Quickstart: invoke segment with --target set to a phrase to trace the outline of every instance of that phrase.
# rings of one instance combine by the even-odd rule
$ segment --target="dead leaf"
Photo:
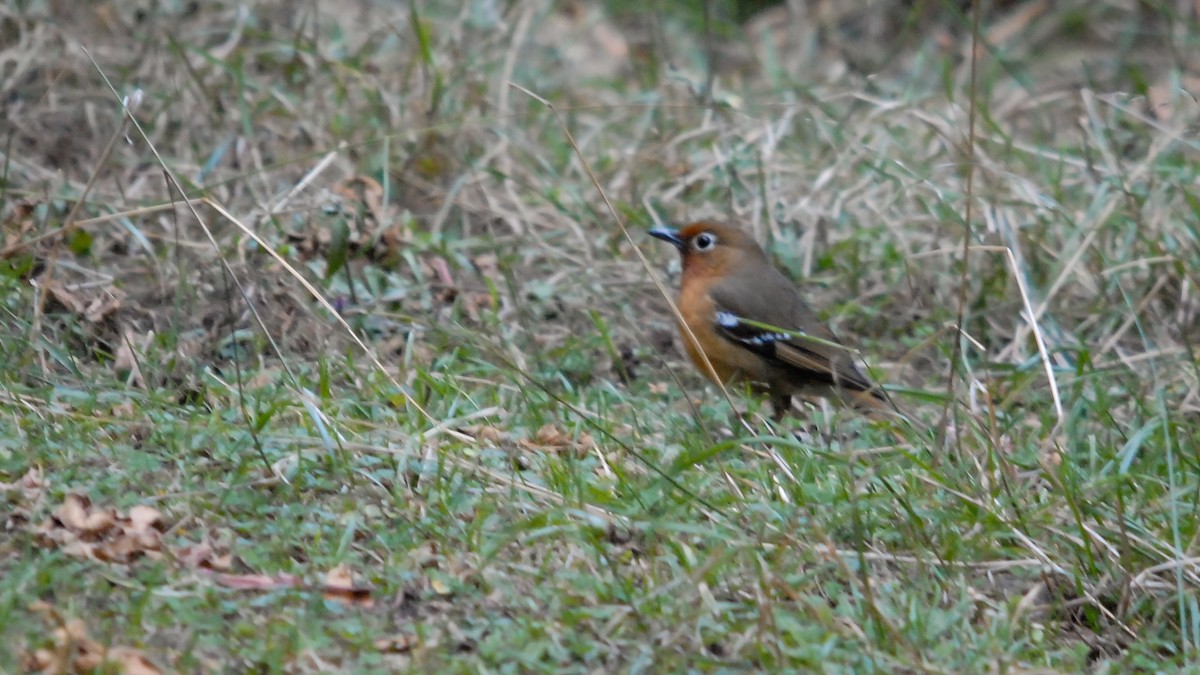
[[[290,484],[292,479],[295,477],[299,467],[300,459],[299,453],[294,453],[285,456],[272,463],[270,468],[273,478],[285,484]]]
[[[113,286],[80,289],[51,280],[47,282],[45,287],[51,298],[70,313],[81,316],[90,323],[99,323],[118,310],[126,293]]]
[[[355,584],[351,570],[343,563],[327,572],[322,589],[325,599],[366,606],[374,605],[371,595],[373,588],[368,584]]]
[[[498,442],[502,436],[500,430],[494,426],[486,425],[471,425],[461,429],[461,431],[480,440],[492,443]]]
[[[568,444],[571,438],[552,424],[546,424],[537,430],[534,439],[539,444],[551,446],[560,446]]]
[[[87,496],[70,492],[51,518],[37,528],[36,533],[41,544],[59,548],[64,554],[108,562],[127,563],[144,556],[155,558],[161,556],[162,547],[160,530],[164,520],[160,511],[148,506],[134,506],[128,515],[122,515],[112,509],[95,508]]]
[[[585,433],[576,438],[561,430],[553,424],[546,424],[535,432],[533,439],[523,439],[517,442],[520,447],[530,450],[551,450],[561,452],[565,450],[570,450],[580,456],[589,452],[594,442],[591,436]]]
[[[83,309],[83,303],[77,298],[75,294],[68,290],[60,283],[55,281],[51,281],[46,285],[46,289],[52,298],[70,312],[74,314],[81,314]]]
[[[406,236],[401,225],[405,219],[394,214],[394,208],[389,206],[384,199],[384,189],[378,181],[366,175],[355,175],[334,187],[331,192],[329,215],[338,217],[340,221],[337,226],[346,228],[345,242],[351,251],[356,251],[371,248],[383,253],[398,251],[405,245]],[[290,232],[286,236],[304,255],[309,256],[326,252],[334,241],[334,229],[328,225],[319,224],[309,230]],[[383,224],[391,224],[384,231],[378,231]]]
[[[502,285],[502,280],[497,255],[493,253],[485,253],[472,258],[472,262],[478,271],[480,275],[498,285]]]
[[[351,177],[336,187],[334,191],[345,200],[352,203],[357,207],[365,207],[366,215],[370,217],[376,224],[384,222],[385,217],[384,206],[384,190],[381,184],[373,178],[362,174]]]
[[[324,581],[317,588],[327,599],[369,606],[374,603],[370,595],[374,588],[368,585],[355,583],[349,569],[342,564],[328,572]],[[283,573],[277,575],[255,574],[235,574],[218,573],[210,575],[218,585],[231,589],[260,591],[306,587],[298,576]]]
[[[136,649],[129,647],[119,646],[108,650],[106,661],[118,665],[126,675],[156,675],[161,672],[143,653]]]
[[[125,673],[131,675],[156,675],[161,672],[140,650],[127,646],[105,646],[91,638],[83,620],[64,615],[55,607],[43,601],[37,601],[30,605],[30,610],[42,615],[44,620],[55,627],[50,633],[51,645],[23,654],[24,667],[30,671],[61,673],[88,673],[96,671]]]
[[[160,524],[163,520],[162,514],[156,509],[152,507],[144,505],[136,505],[130,509],[128,517],[131,527],[134,532],[145,532]]]
[[[423,569],[428,568],[438,568],[443,556],[439,551],[439,547],[437,542],[432,540],[427,540],[420,545],[409,552],[409,558],[416,566]]]
[[[326,573],[325,582],[326,587],[351,587],[353,584],[353,576],[348,566],[344,562],[334,567]]]
[[[115,518],[110,511],[101,509],[91,510],[91,502],[85,495],[70,493],[56,512],[56,516],[59,522],[65,527],[83,534],[93,535],[102,533],[112,527],[115,523]]]
[[[123,291],[114,287],[106,287],[101,289],[101,293],[92,299],[83,310],[83,315],[86,320],[92,323],[99,323],[118,310],[125,295]]]
[[[433,256],[429,263],[436,275],[439,282],[449,288],[454,288],[456,285],[446,260],[441,256]]]
[[[3,232],[3,247],[0,251],[0,258],[6,257],[14,251],[19,249],[26,237],[32,233],[35,223],[34,216],[37,204],[24,200],[9,201],[0,213],[0,226]]]
[[[156,675],[161,672],[147,657],[138,650],[130,647],[118,646],[106,650],[100,647],[83,651],[75,660],[75,670],[79,672],[89,672],[102,670],[106,668],[116,667],[117,671],[129,675]]]
[[[300,587],[301,583],[299,577],[284,573],[274,576],[262,574],[236,574],[216,573],[211,576],[217,584],[224,587],[239,590],[271,590]]]
[[[460,295],[460,305],[466,313],[469,320],[474,323],[480,321],[480,308],[494,309],[496,305],[495,298],[489,293],[469,292]]]
[[[181,547],[174,552],[175,558],[186,567],[190,568],[217,571],[226,571],[232,568],[233,557],[231,553],[218,554],[210,544],[205,542]]]
[[[161,557],[161,552],[157,532],[139,534],[135,533],[114,538],[97,546],[94,551],[96,559],[106,562],[125,563],[144,556],[154,559]]]
[[[0,482],[0,492],[19,492],[24,499],[31,500],[39,496],[45,487],[42,472],[38,467],[30,467],[23,476],[12,483]]]

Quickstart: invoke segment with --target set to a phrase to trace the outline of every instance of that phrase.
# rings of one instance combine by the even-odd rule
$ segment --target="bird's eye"
[[[715,236],[706,232],[698,235],[693,239],[693,246],[696,251],[705,252],[712,250],[715,246],[717,241]]]

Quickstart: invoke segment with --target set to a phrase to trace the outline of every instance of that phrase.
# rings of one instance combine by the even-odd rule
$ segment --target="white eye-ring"
[[[693,248],[697,251],[702,252],[706,252],[712,250],[715,246],[717,242],[716,236],[706,231],[695,236],[692,241]]]

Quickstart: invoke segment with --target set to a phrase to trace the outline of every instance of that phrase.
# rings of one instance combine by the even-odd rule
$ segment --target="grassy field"
[[[1192,2],[1002,2],[979,20],[961,3],[808,2],[804,18],[776,9],[733,25],[734,9],[684,10],[681,3],[374,3],[361,0],[61,4],[28,0],[0,6],[0,647],[0,671],[97,672],[651,672],[728,671],[1014,673],[1175,671],[1200,658],[1200,373],[1192,343],[1200,335],[1197,9]],[[753,233],[910,412],[911,423],[872,420],[817,402],[775,427],[764,402],[731,390],[733,405],[686,364],[663,293],[679,283],[676,255],[644,230],[703,217],[735,221]]]

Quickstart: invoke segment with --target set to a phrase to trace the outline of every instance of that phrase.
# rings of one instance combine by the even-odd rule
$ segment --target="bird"
[[[792,396],[835,398],[867,413],[900,412],[885,392],[857,367],[851,354],[802,298],[795,285],[770,260],[752,236],[732,224],[701,220],[677,228],[655,227],[647,233],[676,247],[682,259],[682,276],[677,300],[679,331],[691,362],[709,379],[720,384],[748,383],[754,392],[769,395],[776,423],[791,411]]]

